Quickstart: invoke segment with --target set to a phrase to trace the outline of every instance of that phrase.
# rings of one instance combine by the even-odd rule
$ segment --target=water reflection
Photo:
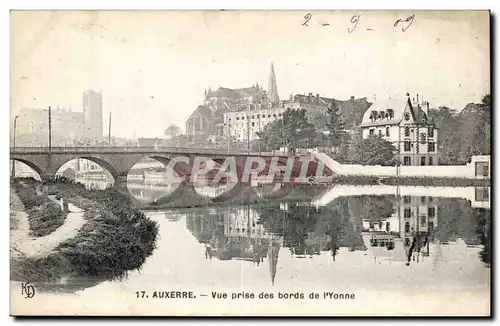
[[[227,205],[146,212],[159,223],[161,240],[157,249],[145,264],[142,273],[132,276],[132,281],[123,279],[122,284],[141,284],[153,278],[166,286],[202,286],[208,290],[223,286],[234,288],[249,284],[253,287],[274,285],[289,290],[296,288],[333,285],[332,272],[346,284],[336,285],[345,288],[357,287],[392,288],[429,287],[435,290],[448,286],[461,289],[489,286],[489,276],[491,241],[489,199],[489,188],[456,190],[456,194],[465,193],[467,198],[447,198],[435,196],[399,195],[410,188],[401,187],[394,195],[354,195],[325,200],[319,205],[316,201],[304,202],[270,202],[248,205]],[[150,201],[157,193],[143,188],[141,196]],[[450,195],[430,187],[422,193]],[[296,285],[293,280],[299,278],[301,283]]]
[[[338,198],[324,208],[305,203],[288,203],[200,209],[186,213],[186,226],[194,237],[205,246],[205,258],[210,259],[251,261],[258,266],[267,257],[277,262],[280,247],[288,249],[293,258],[312,258],[328,252],[335,261],[340,249],[345,247],[348,252],[360,251],[372,253],[375,261],[401,262],[408,266],[419,263],[426,257],[431,256],[431,244],[438,251],[440,247],[461,241],[468,247],[480,247],[479,259],[489,268],[490,262],[490,211],[482,208],[472,208],[467,200],[416,196],[355,196]]]

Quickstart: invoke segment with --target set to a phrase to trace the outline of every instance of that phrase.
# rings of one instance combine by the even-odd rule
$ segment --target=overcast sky
[[[257,82],[267,89],[270,61],[274,62],[280,99],[287,99],[291,93],[318,93],[322,96],[348,100],[350,96],[374,98],[404,96],[405,92],[418,93],[433,106],[445,105],[459,110],[468,102],[478,102],[490,89],[489,12],[353,12],[314,12],[305,27],[304,11],[204,12],[187,11],[181,12],[45,12],[16,12],[11,15],[11,116],[24,107],[71,106],[74,111],[82,111],[82,92],[89,88],[103,92],[103,125],[108,123],[109,111],[113,113],[113,135],[127,137],[161,137],[165,128],[172,123],[184,129],[186,119],[203,100],[204,90],[211,86],[213,90],[220,86],[235,88],[251,86]],[[404,33],[401,29],[409,23],[394,24],[397,19],[405,19],[415,13],[415,20]],[[357,27],[349,34],[348,29],[354,26],[351,22],[352,15],[360,15]]]

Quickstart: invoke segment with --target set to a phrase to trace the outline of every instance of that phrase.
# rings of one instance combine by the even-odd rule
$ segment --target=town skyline
[[[204,90],[217,87],[238,88],[247,87],[258,83],[266,90],[270,63],[274,62],[279,98],[284,101],[292,94],[312,93],[343,100],[364,97],[372,103],[376,98],[404,98],[406,92],[430,102],[431,107],[446,106],[460,111],[469,102],[479,102],[484,94],[489,93],[489,27],[479,17],[485,13],[417,12],[415,22],[403,33],[392,21],[409,13],[380,12],[364,13],[342,12],[312,12],[312,18],[305,27],[302,12],[187,12],[163,12],[134,15],[139,23],[134,28],[124,25],[123,12],[108,13],[76,12],[69,14],[34,12],[20,15],[12,14],[13,40],[11,53],[13,57],[11,104],[11,117],[24,108],[71,107],[73,111],[82,111],[81,93],[88,88],[101,92],[103,97],[103,122],[105,131],[110,110],[113,114],[112,135],[118,137],[161,137],[168,124],[175,124],[183,129],[190,114],[203,102]],[[52,52],[42,66],[39,58],[25,50],[31,44],[36,44],[35,50]],[[34,43],[30,34],[38,26],[46,26],[47,37]],[[353,14],[360,16],[356,29],[348,32]],[[25,19],[30,21],[26,27],[20,25]],[[315,59],[311,61],[309,53],[314,53]],[[437,54],[443,51],[451,55]]]

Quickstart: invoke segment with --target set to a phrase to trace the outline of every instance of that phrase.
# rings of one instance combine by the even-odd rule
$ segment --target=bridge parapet
[[[241,156],[258,156],[262,157],[283,156],[287,156],[286,153],[280,153],[278,156],[273,153],[265,152],[237,151],[224,149],[198,148],[165,147],[101,147],[100,147],[93,146],[95,147],[52,147],[49,152],[49,147],[10,147],[10,154],[26,154],[37,153],[42,154],[81,153],[89,154],[96,153],[107,153],[111,154],[118,153],[158,153],[181,154],[221,155],[230,156],[230,155]]]

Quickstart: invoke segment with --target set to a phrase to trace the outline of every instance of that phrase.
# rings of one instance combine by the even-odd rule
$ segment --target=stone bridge
[[[192,148],[125,147],[54,147],[50,149],[45,147],[18,147],[10,149],[10,160],[18,161],[26,164],[39,174],[42,179],[53,177],[64,164],[71,160],[80,158],[89,160],[99,165],[110,173],[114,179],[114,184],[119,187],[126,183],[127,175],[133,166],[145,158],[152,158],[168,166],[172,161],[170,165],[180,177],[190,177],[193,171],[199,171],[195,167],[210,159],[222,165],[229,158],[234,159],[239,183],[249,183],[248,177],[243,176],[244,169],[255,168],[258,164],[255,158],[262,158],[265,162],[265,168],[259,175],[267,175],[270,171],[272,164],[280,168],[286,165],[292,165],[291,178],[297,178],[303,170],[303,164],[307,164],[306,177],[318,175],[330,177],[333,173],[313,156],[306,157],[302,156],[276,155],[265,153],[233,151],[212,149]]]

